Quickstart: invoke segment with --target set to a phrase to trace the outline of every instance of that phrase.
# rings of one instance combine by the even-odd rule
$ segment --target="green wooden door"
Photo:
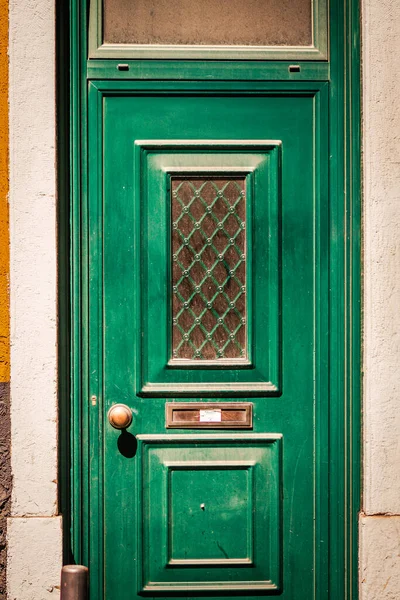
[[[267,31],[239,0],[219,28],[214,25],[225,4],[208,0],[207,27],[201,28],[203,2],[143,0],[70,0],[71,35],[63,50],[71,52],[71,154],[59,153],[71,170],[72,407],[61,403],[63,424],[72,416],[71,440],[61,427],[61,449],[70,462],[72,477],[65,472],[64,514],[71,513],[71,560],[90,566],[90,600],[135,600],[141,598],[246,598],[279,596],[284,600],[349,600],[357,598],[357,512],[359,505],[358,403],[359,313],[357,2],[330,2],[323,0],[293,2],[298,14],[284,16],[292,2],[249,3],[271,26]],[[133,419],[128,429],[117,430],[109,423],[109,410],[124,403]],[[275,12],[275,25],[264,14],[269,5]],[[158,10],[177,19],[159,20]],[[60,2],[60,23],[68,5]],[[250,45],[257,29],[257,45]]]
[[[92,588],[92,598],[132,600],[138,596],[261,596],[277,594],[286,599],[311,600],[318,585],[327,587],[328,441],[327,338],[328,316],[328,185],[327,84],[271,84],[174,84],[174,93],[166,93],[165,84],[121,82],[92,83],[89,90],[90,290],[90,326],[93,338],[92,371],[104,393],[100,425],[94,420],[91,451],[97,458],[91,477],[101,477],[101,488],[90,504],[93,520],[91,546],[101,548],[101,575]],[[125,431],[113,430],[106,418],[109,408],[123,402],[133,411],[133,424]]]

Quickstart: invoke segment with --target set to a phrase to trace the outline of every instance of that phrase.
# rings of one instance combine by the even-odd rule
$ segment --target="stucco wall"
[[[56,219],[55,82],[55,0],[9,0],[9,53],[10,85],[9,89],[10,149],[10,229],[11,245],[10,268],[11,290],[11,435],[13,483],[11,515],[8,528],[8,593],[11,600],[39,600],[56,596],[61,562],[61,529],[57,509],[57,404]]]
[[[8,0],[0,0],[0,598],[4,598],[6,594],[6,556],[7,552],[6,537],[6,521],[10,508],[11,486],[10,444],[9,367],[9,235],[8,210]]]
[[[400,197],[400,82],[398,77],[400,49],[400,3],[395,0],[363,0],[363,135],[364,157],[364,424],[364,514],[360,520],[361,559],[361,600],[394,600],[400,598],[400,518],[400,446]]]

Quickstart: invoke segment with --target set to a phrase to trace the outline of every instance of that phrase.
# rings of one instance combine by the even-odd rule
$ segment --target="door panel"
[[[93,508],[93,524],[101,524],[91,543],[104,539],[104,598],[130,600],[139,595],[172,596],[182,594],[212,597],[280,594],[288,599],[325,598],[328,506],[327,415],[327,252],[328,232],[327,163],[327,87],[281,89],[268,84],[247,85],[246,92],[204,84],[202,91],[184,88],[165,95],[154,83],[151,91],[135,90],[131,83],[103,94],[101,84],[90,85],[89,158],[90,232],[96,242],[92,247],[91,308],[101,316],[97,333],[98,355],[92,366],[104,372],[100,449],[104,452],[100,466],[93,464],[92,480],[98,481],[100,505]],[[235,433],[234,427],[225,431],[166,429],[165,401],[208,403],[217,407],[221,397],[224,403],[250,401],[253,405],[253,432]],[[230,296],[236,264],[224,259],[226,247],[214,254],[211,266],[202,257],[201,280],[195,282],[196,256],[208,248],[204,219],[208,209],[226,183],[235,181],[239,194],[214,221],[221,236],[210,243],[228,242],[235,233],[217,227],[229,213],[229,207],[243,196],[245,205],[236,224],[245,223],[242,245],[235,249],[240,263],[245,262],[236,296]],[[186,314],[180,335],[193,331],[191,318],[227,319],[226,310],[238,311],[246,326],[239,345],[244,354],[223,351],[226,337],[214,333],[215,323],[206,321],[200,333],[190,338],[192,355],[174,356],[176,315]],[[190,182],[193,194],[180,199],[182,208],[202,197],[201,209],[190,208],[188,235],[182,234],[182,245],[192,258],[174,274],[174,256],[182,251],[174,247],[174,226],[180,214],[174,207],[174,191]],[[131,407],[135,418],[129,431],[117,432],[106,423],[107,409],[120,401]],[[191,277],[187,295],[174,296],[186,269]],[[201,185],[212,182],[216,195],[209,201]],[[217,286],[212,271],[225,265],[225,276]],[[215,353],[201,355],[209,332]],[[216,302],[218,296],[235,300],[233,308]],[[213,293],[210,299],[201,288],[204,276]]]
[[[280,334],[279,293],[280,271],[279,258],[280,142],[215,143],[211,141],[196,143],[163,140],[158,142],[140,141],[135,142],[137,157],[135,165],[141,184],[136,193],[141,199],[142,242],[141,247],[143,292],[141,300],[143,341],[141,395],[181,396],[189,393],[194,396],[253,395],[279,391]],[[180,195],[173,191],[174,181],[179,181]],[[231,205],[226,196],[232,189]],[[174,210],[174,200],[180,208]]]
[[[279,435],[248,434],[244,435],[209,435],[138,436],[141,458],[141,473],[138,480],[138,488],[142,490],[142,509],[138,514],[139,527],[143,527],[141,535],[141,575],[140,592],[204,592],[239,591],[246,592],[278,590],[280,585],[281,549],[280,513],[281,507],[281,439]]]

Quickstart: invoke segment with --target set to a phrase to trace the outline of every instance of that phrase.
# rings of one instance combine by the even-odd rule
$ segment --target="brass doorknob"
[[[109,409],[108,414],[108,418],[110,425],[116,429],[125,429],[129,427],[132,422],[132,411],[127,405],[123,404],[115,404]]]

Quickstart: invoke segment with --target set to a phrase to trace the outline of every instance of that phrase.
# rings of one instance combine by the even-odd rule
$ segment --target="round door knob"
[[[125,429],[129,427],[132,422],[132,412],[130,408],[124,404],[115,404],[109,409],[108,414],[108,418],[110,425],[116,429]]]

